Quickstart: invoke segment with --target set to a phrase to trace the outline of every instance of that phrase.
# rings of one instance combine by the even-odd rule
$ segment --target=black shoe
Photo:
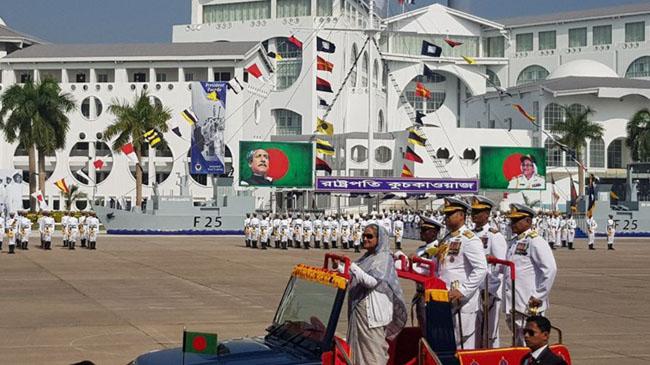
[[[589,250],[594,250],[596,249],[592,246],[594,245],[587,245],[589,246]]]
[[[608,244],[608,250],[616,250],[613,248],[613,244]]]
[[[342,248],[345,250],[349,249],[348,248],[348,244],[346,242],[342,242]]]
[[[568,249],[571,250],[575,250],[574,246],[573,248],[573,244],[574,243],[570,242],[568,244]]]

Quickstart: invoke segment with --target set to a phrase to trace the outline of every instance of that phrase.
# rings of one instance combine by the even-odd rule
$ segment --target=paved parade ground
[[[35,248],[9,256],[5,249],[0,256],[0,364],[68,364],[83,360],[91,360],[98,364],[125,364],[138,354],[160,348],[180,346],[183,328],[217,333],[222,339],[250,335],[260,335],[271,321],[291,269],[297,263],[322,264],[323,250],[258,251],[243,248],[243,239],[206,237],[101,237],[98,251],[62,249],[58,240],[56,248],[48,252]],[[554,325],[561,327],[576,365],[649,364],[650,357],[650,240],[619,240],[617,252],[607,252],[601,240],[596,252],[585,250],[586,243],[579,241],[577,251],[556,250],[559,272],[551,298],[552,306],[549,315]],[[411,253],[416,246],[416,242],[407,242],[405,251]],[[408,283],[405,287],[408,302],[414,289]],[[508,332],[504,331],[503,341],[508,342]],[[338,332],[346,333],[342,322]]]

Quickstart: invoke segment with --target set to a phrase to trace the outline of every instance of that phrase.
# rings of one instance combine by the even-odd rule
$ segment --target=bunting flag
[[[526,111],[521,104],[512,104],[513,108],[523,115],[526,118],[531,122],[535,122],[536,120],[536,118],[528,113]]]
[[[303,44],[302,43],[302,42],[292,35],[288,38],[288,41],[297,47],[297,48],[302,49]]]
[[[317,51],[321,52],[330,53],[334,53],[336,49],[336,48],[335,44],[329,41],[319,37],[317,37]]]
[[[243,90],[243,86],[242,85],[236,77],[232,77],[234,78],[230,80],[227,83],[227,87],[231,90],[236,94],[237,94]]]
[[[427,115],[419,111],[416,111],[415,124],[416,124],[420,126],[424,126],[424,124],[422,120],[422,119]]]
[[[335,153],[334,147],[327,141],[316,138],[316,146],[317,152],[327,155],[333,156]]]
[[[93,162],[93,166],[98,170],[101,170],[105,164],[103,160],[101,159],[97,159]]]
[[[552,197],[552,206],[554,211],[557,211],[558,207],[558,203],[560,198],[560,196],[557,191],[556,188],[554,177],[554,176],[551,172]]]
[[[320,118],[317,118],[317,131],[328,135],[328,136],[332,136],[334,132],[334,129],[333,124],[326,121]]]
[[[41,191],[39,190],[30,195],[38,202],[39,206],[39,210],[49,210],[48,204],[47,204]]]
[[[180,127],[177,125],[173,127],[172,126],[171,130],[173,133],[177,135],[177,136],[182,138],[182,133],[181,135]]]
[[[83,168],[76,171],[75,172],[77,175],[87,180],[89,183],[91,182],[95,183],[94,182],[83,170]]]
[[[332,170],[328,163],[322,159],[321,159],[318,157],[316,157],[316,170],[319,171],[317,170],[325,171],[331,175],[332,171]]]
[[[317,77],[316,82],[316,89],[319,91],[332,93],[333,92],[331,86],[329,82],[319,77]]]
[[[571,202],[570,200],[571,211],[575,214],[577,211],[577,204],[578,196],[574,181],[571,175],[570,176],[570,184],[571,184],[570,188]]]
[[[414,128],[410,128],[409,131],[408,142],[414,144],[414,145],[425,146],[426,140],[427,140],[425,136],[419,131]]]
[[[317,69],[322,71],[331,72],[332,72],[334,65],[333,63],[329,62],[321,57],[317,55]]]
[[[427,41],[423,41],[422,44],[421,55],[433,57],[440,57],[442,52],[442,48],[434,44]]]
[[[414,176],[412,172],[408,167],[405,163],[402,168],[401,177],[412,177]]]
[[[272,52],[268,52],[268,57],[269,57],[276,60],[276,61],[280,61],[284,59],[283,58],[279,53]]]
[[[136,163],[137,163],[137,156],[135,152],[134,147],[131,143],[124,144],[121,149],[122,153],[124,153],[131,162]]]
[[[257,64],[255,62],[254,64],[246,68],[246,71],[253,76],[259,79],[262,75],[262,73]]]
[[[421,82],[417,82],[416,84],[415,95],[418,96],[429,99],[431,98],[431,93]]]
[[[471,57],[467,56],[461,56],[468,64],[473,65],[477,63],[475,59]]]
[[[438,75],[430,69],[425,63],[423,66],[423,75],[428,77],[430,78],[434,78]]]
[[[198,117],[194,113],[193,111],[189,109],[186,109],[181,112],[181,116],[189,123],[187,124],[193,125],[198,122]]]
[[[595,176],[591,173],[589,178],[588,195],[588,207],[587,211],[589,216],[593,216],[593,210],[595,209],[596,199],[596,189]]]
[[[449,45],[449,46],[453,48],[455,47],[464,44],[461,42],[455,41],[447,38],[443,40]]]
[[[405,153],[404,158],[407,160],[413,161],[419,163],[423,163],[423,159],[418,155],[415,152],[410,146],[407,146],[407,149]]]
[[[143,136],[145,140],[149,145],[149,146],[153,148],[156,145],[161,142],[161,140],[160,135],[158,131],[154,129],[150,129],[149,131],[145,132]]]
[[[65,181],[65,178],[62,178],[54,182],[54,185],[63,193],[68,193],[69,191],[69,189]]]
[[[318,99],[318,107],[323,108],[327,108],[329,107],[329,103],[323,98],[319,96]]]

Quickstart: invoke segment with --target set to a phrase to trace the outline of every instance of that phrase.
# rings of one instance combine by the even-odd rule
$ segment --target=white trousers
[[[453,310],[453,316],[454,328],[455,332],[456,344],[458,349],[473,349],[477,348],[477,333],[476,329],[477,321],[477,312],[466,312],[468,313],[461,312],[460,314],[462,326],[462,341],[461,338],[460,329],[458,323],[459,316],[457,310]]]
[[[491,297],[491,301],[488,313],[488,341],[487,346],[484,342],[485,335],[483,333],[483,307],[482,305],[477,313],[477,323],[476,328],[477,344],[480,344],[479,348],[497,348],[500,346],[499,335],[499,324],[502,301],[495,297]]]

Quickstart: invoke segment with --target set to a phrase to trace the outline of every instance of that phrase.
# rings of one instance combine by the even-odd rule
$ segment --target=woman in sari
[[[389,238],[386,230],[376,224],[370,224],[364,230],[362,237],[362,245],[367,252],[350,266],[350,272],[351,278],[348,301],[348,332],[347,337],[351,350],[352,361],[354,365],[385,365],[388,361],[388,346],[387,339],[392,339],[399,333],[406,323],[407,315],[406,306],[403,299],[403,293],[397,277],[392,256],[389,250]]]

